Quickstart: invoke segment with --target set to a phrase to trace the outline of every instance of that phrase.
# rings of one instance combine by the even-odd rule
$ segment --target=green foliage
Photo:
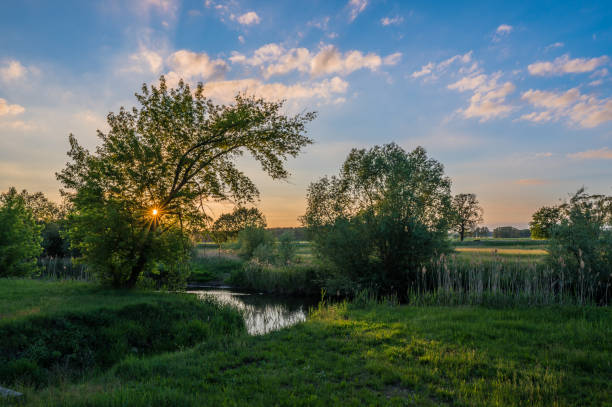
[[[562,219],[560,223],[552,228],[552,233],[549,243],[549,263],[556,267],[565,277],[575,295],[583,301],[593,300],[605,303],[609,303],[612,293],[612,231],[609,227],[612,223],[612,197],[586,194],[582,188],[571,198],[569,202],[559,207]]]
[[[31,275],[37,271],[37,258],[42,252],[40,231],[42,227],[38,225],[32,211],[28,208],[26,200],[23,195],[18,194],[15,188],[10,188],[8,192],[0,194],[0,277]]]
[[[463,241],[466,234],[474,230],[478,224],[483,221],[483,210],[478,201],[475,194],[458,194],[452,198],[452,205],[455,217],[453,224],[454,230],[458,232],[460,237],[460,240]]]
[[[250,259],[254,256],[256,249],[260,246],[267,246],[272,249],[274,243],[274,239],[273,235],[263,228],[253,227],[249,226],[239,232],[238,237],[239,253],[242,258],[246,259]]]
[[[192,296],[174,294],[158,295],[155,302],[138,302],[139,298],[135,293],[130,303],[117,308],[97,308],[84,311],[63,310],[54,314],[17,319],[0,324],[0,382],[8,384],[18,383],[39,386],[89,374],[97,370],[105,370],[129,355],[142,356],[177,350],[192,346],[201,341],[244,332],[244,324],[239,312],[213,303],[205,302]]]
[[[530,237],[531,233],[529,229],[525,229],[521,230],[511,226],[501,226],[503,227],[498,227],[493,230],[493,238],[523,238]]]
[[[70,162],[57,176],[65,189],[73,210],[69,216],[68,233],[72,246],[80,251],[82,260],[106,281],[117,287],[134,287],[143,273],[155,272],[160,262],[167,270],[178,269],[189,248],[185,246],[175,255],[164,249],[184,242],[189,234],[202,233],[210,220],[204,211],[206,200],[231,200],[238,203],[253,202],[258,196],[258,191],[252,180],[236,167],[236,158],[248,152],[273,179],[287,178],[288,173],[283,164],[287,157],[295,157],[311,140],[304,135],[306,123],[315,117],[314,112],[288,117],[282,113],[282,103],[238,95],[232,105],[216,105],[204,96],[204,87],[200,83],[194,92],[181,81],[176,89],[168,89],[162,76],[159,86],[143,86],[142,93],[135,96],[141,106],[108,114],[109,132],[98,132],[101,143],[93,154],[80,146],[74,136],[70,136]]]
[[[561,219],[561,211],[560,207],[548,207],[544,206],[536,211],[532,216],[532,220],[529,224],[531,232],[531,237],[534,239],[549,239],[552,235],[552,231],[555,226],[558,225]]]
[[[278,260],[282,265],[286,265],[294,261],[295,259],[297,248],[294,241],[295,239],[293,232],[289,231],[285,231],[278,239],[278,245],[277,249],[278,255]]]
[[[256,208],[250,208],[238,207],[232,213],[223,214],[213,223],[212,230],[212,235],[214,239],[218,244],[237,238],[239,232],[248,227],[265,228],[267,224],[264,215]]]
[[[350,281],[359,290],[366,288],[388,293],[395,292],[404,297],[422,265],[436,253],[446,250],[446,238],[453,219],[450,190],[450,179],[444,176],[443,165],[427,156],[425,150],[420,147],[409,153],[393,143],[368,150],[352,150],[344,163],[339,177],[325,177],[309,186],[307,198],[307,211],[301,220],[311,233],[318,252],[333,268],[339,280]]]

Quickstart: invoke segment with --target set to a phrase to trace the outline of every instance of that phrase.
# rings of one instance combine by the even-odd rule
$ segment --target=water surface
[[[310,307],[315,306],[317,301],[311,298],[281,297],[263,294],[239,292],[225,287],[223,288],[193,288],[187,292],[196,294],[202,298],[209,298],[237,308],[243,315],[248,333],[252,335],[260,335],[305,321]]]

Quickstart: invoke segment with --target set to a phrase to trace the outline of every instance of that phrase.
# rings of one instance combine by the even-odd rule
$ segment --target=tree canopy
[[[145,269],[155,268],[156,264],[177,262],[177,258],[159,258],[160,247],[172,246],[168,240],[170,236],[182,236],[191,231],[202,231],[211,221],[205,210],[207,200],[229,200],[239,203],[254,202],[259,193],[253,181],[237,167],[236,158],[249,153],[274,180],[288,177],[285,161],[290,157],[295,157],[311,140],[305,136],[305,125],[316,116],[312,112],[288,116],[282,112],[283,102],[274,102],[238,94],[231,105],[218,105],[205,97],[203,84],[198,84],[194,91],[181,80],[176,89],[168,89],[163,75],[158,86],[143,85],[141,93],[136,95],[139,106],[129,109],[121,108],[118,113],[109,113],[107,119],[110,130],[106,133],[99,131],[100,144],[93,154],[80,146],[75,137],[70,135],[70,160],[58,176],[74,208],[69,220],[69,233],[72,244],[77,246],[90,267],[109,277],[114,286],[133,286]]]
[[[443,165],[428,157],[425,150],[419,147],[408,153],[394,143],[366,150],[352,150],[343,165],[339,176],[325,177],[310,185],[307,196],[307,210],[301,221],[309,229],[319,253],[339,270],[343,277],[360,287],[378,287],[381,291],[395,292],[404,297],[416,271],[438,251],[444,250],[446,238],[452,219],[450,187],[450,179],[444,175]]]
[[[473,231],[479,223],[483,221],[483,210],[478,201],[475,194],[469,193],[462,193],[453,197],[452,204],[455,214],[454,228],[459,234],[461,242],[462,240],[463,242],[466,232]]]

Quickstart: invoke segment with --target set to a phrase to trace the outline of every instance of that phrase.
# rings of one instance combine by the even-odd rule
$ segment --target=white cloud
[[[508,34],[513,31],[513,27],[509,25],[505,24],[502,24],[496,28],[496,33],[501,34]]]
[[[238,37],[239,42],[243,44],[245,43],[245,39],[244,36],[240,35]]]
[[[0,116],[11,116],[20,114],[24,112],[25,108],[24,107],[17,104],[9,104],[5,99],[1,98],[0,99]]]
[[[205,83],[205,91],[207,96],[223,103],[231,102],[235,94],[242,92],[272,100],[276,100],[285,99],[289,100],[308,99],[319,99],[329,102],[337,103],[344,101],[336,96],[346,93],[348,86],[347,82],[336,76],[319,82],[303,83],[299,83],[291,85],[287,85],[280,83],[265,83],[260,80],[252,78],[238,80],[218,81]]]
[[[0,69],[0,79],[7,82],[23,78],[27,73],[28,69],[24,66],[17,60],[10,60],[3,65]]]
[[[562,42],[556,42],[547,46],[546,46],[544,50],[547,51],[551,49],[559,48],[564,47],[564,43]]]
[[[349,9],[349,21],[354,21],[359,14],[364,11],[366,7],[368,4],[368,0],[349,0],[348,4],[347,5]]]
[[[581,73],[590,72],[607,63],[609,59],[606,55],[603,56],[589,59],[581,58],[570,59],[568,53],[562,56],[557,58],[551,62],[547,61],[538,62],[528,65],[529,74],[538,76],[557,75],[561,75],[571,73]]]
[[[458,110],[465,118],[478,118],[482,121],[486,121],[498,117],[503,117],[513,110],[512,106],[506,104],[506,97],[515,90],[515,86],[510,82],[498,83],[502,73],[496,73],[492,75],[481,74],[465,77],[452,84],[448,85],[448,89],[454,89],[462,92],[469,91],[473,92],[470,98],[470,103],[468,108]]]
[[[179,50],[170,55],[167,60],[167,64],[173,71],[168,74],[170,77],[175,76],[179,76],[187,80],[194,78],[202,79],[217,78],[222,77],[229,69],[228,63],[221,59],[212,60],[205,52],[197,53],[186,50]]]
[[[557,121],[562,119],[566,119],[572,124],[587,128],[591,128],[612,120],[612,99],[599,99],[594,96],[590,95],[581,94],[578,88],[573,88],[565,92],[560,92],[536,90],[530,90],[522,94],[521,98],[541,110],[522,115],[520,119],[536,122],[542,122]]]
[[[360,69],[367,69],[375,71],[384,65],[396,65],[401,58],[402,54],[398,52],[382,58],[378,55],[373,53],[364,54],[360,51],[353,50],[342,53],[333,45],[323,46],[316,55],[305,48],[294,48],[287,50],[277,44],[272,43],[264,45],[255,51],[251,57],[238,53],[233,53],[229,60],[233,63],[238,63],[261,68],[263,75],[267,78],[274,75],[286,74],[292,71],[297,71],[315,76],[336,74],[345,75]]]
[[[385,17],[380,20],[380,23],[384,26],[394,25],[398,25],[402,23],[404,20],[404,18],[400,16],[396,16],[391,18],[389,17]]]
[[[472,60],[472,50],[462,55],[458,54],[439,63],[430,62],[422,67],[419,71],[416,71],[411,74],[411,78],[418,78],[426,76],[430,76],[431,79],[436,79],[438,74],[443,72],[447,70],[450,65],[458,61],[463,64],[469,64]],[[474,71],[477,67],[477,63],[474,62],[473,69],[470,69],[470,72]]]
[[[589,150],[575,153],[567,154],[567,157],[574,159],[612,159],[612,150],[607,147],[603,147],[603,148],[595,150]]]
[[[124,72],[137,72],[139,73],[148,72],[156,74],[159,73],[163,65],[163,58],[160,54],[141,45],[139,52],[134,53],[129,56],[130,65],[121,70]]]
[[[497,28],[494,35],[493,36],[493,41],[496,42],[500,42],[503,37],[507,36],[513,31],[513,27],[507,24],[502,24],[497,27]]]
[[[154,8],[158,13],[158,14],[166,16],[172,19],[175,19],[178,9],[178,0],[139,0],[138,4],[140,9],[146,12],[148,12]]]
[[[255,11],[250,11],[237,17],[233,15],[229,17],[233,20],[234,20],[243,25],[249,25],[258,24],[262,21]]]

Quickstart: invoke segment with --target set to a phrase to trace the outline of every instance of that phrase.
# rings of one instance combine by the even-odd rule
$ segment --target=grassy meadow
[[[190,349],[146,358],[128,357],[108,371],[85,381],[46,388],[27,397],[27,404],[37,406],[193,406],[246,405],[327,406],[332,405],[451,406],[599,406],[612,404],[612,394],[609,379],[612,374],[612,314],[608,308],[551,307],[508,309],[495,309],[479,307],[420,307],[367,303],[360,306],[343,303],[318,308],[305,323],[263,336],[235,336],[202,343]]]

